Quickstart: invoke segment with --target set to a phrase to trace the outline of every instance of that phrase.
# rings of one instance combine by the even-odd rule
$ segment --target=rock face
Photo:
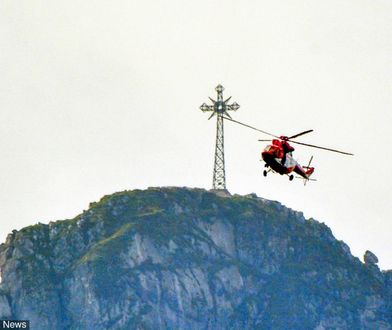
[[[376,255],[370,251],[368,250],[367,250],[364,255],[364,260],[365,264],[372,265],[374,265],[378,263],[378,259]]]
[[[306,221],[303,216],[277,203],[252,196],[222,196],[199,189],[173,188],[152,188],[143,191],[127,191],[104,197],[100,202],[91,204],[89,210],[73,219],[31,226],[10,234],[0,248],[0,319],[29,319],[32,329],[322,329],[392,329],[392,274],[364,264],[351,255],[347,245],[336,240],[327,226],[312,219]]]

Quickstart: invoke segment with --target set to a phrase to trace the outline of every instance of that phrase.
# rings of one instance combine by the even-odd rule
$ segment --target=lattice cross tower
[[[230,97],[223,101],[223,93],[224,89],[222,85],[218,85],[215,89],[217,93],[217,100],[215,100],[210,97],[209,98],[213,103],[213,105],[208,105],[205,103],[202,104],[200,108],[204,113],[208,111],[212,112],[211,116],[207,119],[211,119],[215,115],[217,116],[216,135],[215,158],[214,162],[213,179],[213,189],[218,190],[226,190],[225,166],[224,147],[224,116],[231,117],[227,111],[237,111],[240,106],[235,102],[231,104],[227,104],[231,98]]]

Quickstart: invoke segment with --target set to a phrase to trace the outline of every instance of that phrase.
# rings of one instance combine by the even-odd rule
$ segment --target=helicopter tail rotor
[[[313,160],[313,156],[311,156],[311,157],[307,165],[308,166],[303,166],[303,168],[309,169],[312,161]]]

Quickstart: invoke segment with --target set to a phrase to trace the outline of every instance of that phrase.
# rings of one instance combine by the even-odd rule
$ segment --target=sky
[[[301,163],[306,163],[313,154],[316,181],[307,184],[278,175],[263,177],[260,153],[265,145],[257,140],[267,136],[230,122],[225,123],[226,185],[232,194],[256,193],[260,197],[274,200],[328,225],[336,237],[349,245],[353,254],[361,259],[367,249],[378,255],[380,269],[392,269],[392,221],[390,208],[392,204],[391,152],[392,136],[392,2],[377,0],[282,0],[272,1],[250,0],[211,0],[79,1],[1,0],[0,8],[0,242],[10,232],[38,222],[44,223],[74,217],[103,196],[122,190],[143,189],[152,186],[181,186],[211,188],[215,141],[215,120],[199,110],[200,105],[216,95],[215,86],[221,83],[225,88],[224,95],[239,103],[241,108],[231,116],[235,119],[275,134],[289,136],[308,129],[315,131],[297,140],[355,153],[353,157],[297,146],[294,155]]]

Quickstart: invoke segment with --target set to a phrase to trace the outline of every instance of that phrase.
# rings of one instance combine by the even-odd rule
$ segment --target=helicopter
[[[257,141],[271,142],[271,144],[267,145],[261,154],[262,159],[265,163],[265,168],[262,175],[266,176],[270,172],[278,173],[282,175],[288,175],[291,182],[294,178],[293,172],[297,174],[304,180],[304,185],[308,181],[314,181],[316,180],[309,177],[313,174],[315,168],[310,166],[313,159],[313,155],[306,166],[302,166],[293,158],[292,153],[295,149],[288,142],[305,146],[343,154],[348,155],[354,155],[351,153],[305,143],[292,140],[306,134],[313,132],[312,129],[299,133],[289,137],[287,136],[278,136],[265,131],[235,120],[231,118],[224,116],[223,119],[230,121],[273,137],[273,139],[260,139]]]
[[[289,142],[306,146],[343,154],[348,155],[352,155],[354,154],[333,149],[318,146],[291,140],[293,139],[311,132],[314,130],[308,130],[289,137],[285,136],[278,136],[268,133],[266,134],[272,135],[275,139],[261,140],[258,141],[269,141],[273,143],[267,145],[261,154],[262,159],[265,163],[265,169],[262,174],[265,176],[272,171],[284,175],[288,175],[291,182],[294,178],[293,172],[297,174],[304,180],[304,185],[308,180],[316,181],[309,177],[313,174],[315,168],[310,166],[313,159],[313,155],[306,166],[302,166],[293,158],[292,153],[294,149],[289,143]]]

